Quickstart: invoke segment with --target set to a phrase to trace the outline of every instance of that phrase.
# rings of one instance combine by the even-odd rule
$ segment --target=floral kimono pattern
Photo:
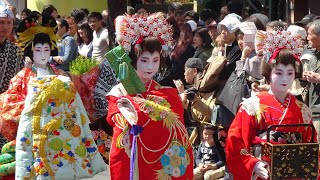
[[[120,97],[108,96],[109,104],[109,108],[107,120],[110,125],[113,126],[113,132],[114,134],[111,145],[110,160],[110,175],[112,180],[135,179],[176,179],[191,180],[193,176],[193,157],[192,150],[183,121],[183,107],[175,88],[162,88],[153,81],[148,91],[140,94]],[[126,114],[122,114],[117,106],[117,100],[122,98],[127,98],[134,107],[137,119],[137,124],[132,126],[128,121],[131,117]],[[130,167],[132,164],[131,152],[136,159],[135,164],[135,168],[131,169],[134,175],[130,174]],[[135,134],[138,128],[139,133]]]
[[[8,90],[0,95],[0,132],[8,141],[15,140],[21,113],[24,107],[24,102],[28,92],[27,86],[30,80],[36,76],[36,70],[28,68],[24,68],[15,76],[10,80],[10,84]],[[49,67],[51,74],[63,74],[64,72],[60,70],[53,68],[52,69]]]
[[[28,94],[25,101],[25,107],[21,115],[17,136],[16,149],[16,179],[62,179],[60,180],[87,178],[91,177],[107,168],[100,154],[92,136],[89,126],[89,120],[79,95],[74,85],[67,76],[47,76],[45,77],[36,77],[28,86]]]
[[[254,165],[260,160],[252,154],[252,149],[253,145],[266,140],[265,132],[269,125],[288,124],[311,124],[311,112],[309,108],[290,94],[287,95],[284,103],[280,103],[274,96],[266,92],[264,92],[243,101],[237,114],[229,130],[226,145],[226,157],[229,170],[233,175],[235,180],[240,179],[251,179],[253,172]],[[287,127],[285,128],[279,128],[271,133],[272,135],[271,140],[275,143],[289,143],[310,142],[312,132],[311,128],[301,127]]]

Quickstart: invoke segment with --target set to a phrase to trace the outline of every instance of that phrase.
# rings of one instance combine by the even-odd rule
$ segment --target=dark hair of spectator
[[[81,8],[81,10],[85,13],[85,17],[87,17],[89,14],[90,13],[88,9],[86,8]]]
[[[236,13],[236,14],[241,16],[242,15],[242,11],[243,5],[241,2],[237,2],[231,1],[227,4],[227,8],[230,13]]]
[[[187,51],[187,48],[192,44],[193,40],[193,33],[190,25],[188,24],[190,23],[185,23],[181,26],[180,31],[180,36],[176,45],[174,49],[171,54],[171,59],[178,60],[182,54],[186,51]],[[184,35],[182,37],[181,35],[182,31]]]
[[[204,22],[208,20],[209,19],[217,19],[218,17],[217,13],[211,9],[203,9],[200,13],[200,19],[204,21]]]
[[[131,6],[127,6],[127,12],[129,15],[133,15],[135,13],[135,9]]]
[[[73,17],[74,17],[75,22],[78,23],[82,21],[83,21],[86,16],[85,12],[83,10],[76,8],[72,9],[70,16],[71,15]]]
[[[270,79],[272,70],[276,65],[281,64],[285,65],[286,66],[291,64],[294,67],[295,71],[295,78],[301,78],[302,76],[302,67],[301,65],[297,66],[296,65],[294,57],[292,51],[286,49],[282,49],[284,50],[281,50],[276,58],[276,63],[274,64],[270,64],[263,60],[262,62],[261,73],[265,78],[267,83],[270,83]]]
[[[217,127],[212,125],[203,125],[203,129],[210,130],[215,132],[217,129]]]
[[[147,51],[151,53],[158,52],[160,53],[162,49],[162,47],[159,40],[155,37],[145,37],[142,42],[141,45],[141,49],[142,49],[141,53]],[[134,50],[134,46],[132,46],[131,51],[129,54],[129,57],[132,59],[131,63],[134,68],[136,68],[138,58]],[[164,58],[160,58],[161,60]],[[160,55],[161,57],[161,54]]]
[[[90,27],[87,21],[83,21],[83,22],[78,23],[78,30],[80,29],[85,31],[87,36],[89,40],[89,42],[92,42],[93,38],[93,31]],[[77,41],[79,45],[85,43],[83,39],[78,35]]]
[[[208,32],[208,28],[200,28],[196,30],[195,35],[197,35],[198,34],[202,40],[203,42],[203,47],[206,48],[211,47],[212,40]]]
[[[178,11],[183,11],[183,7],[181,3],[179,2],[175,2],[171,3],[168,7],[168,12],[174,12],[174,13]]]
[[[167,21],[171,26],[172,24],[173,33],[172,37],[175,41],[176,40],[179,38],[180,34],[180,29],[178,24],[174,17],[169,17],[167,20]]]
[[[100,12],[91,12],[88,17],[88,19],[93,18],[95,18],[99,20],[102,20],[103,18]]]
[[[142,11],[146,10],[146,9],[143,4],[136,4],[134,7],[135,11],[138,12],[140,10],[144,10]]]
[[[22,10],[22,13],[25,13],[27,16],[31,14],[31,10],[27,8],[26,8]]]
[[[284,29],[285,25],[282,21],[273,21],[269,22],[266,26],[266,27],[270,27],[274,29],[280,29],[278,28]]]
[[[199,14],[193,10],[190,10],[184,13],[186,14],[183,15],[188,16],[197,23],[199,20]]]
[[[57,22],[61,23],[59,25],[60,28],[65,27],[67,32],[69,29],[69,25],[67,21],[65,19],[61,18],[56,20],[58,21]]]
[[[258,31],[259,30],[265,31],[266,29],[266,28],[263,24],[257,17],[251,16],[249,17],[244,21],[247,22],[253,22],[255,25]]]
[[[43,12],[47,13],[51,15],[54,11],[57,11],[58,12],[56,8],[52,5],[47,5],[43,8]]]

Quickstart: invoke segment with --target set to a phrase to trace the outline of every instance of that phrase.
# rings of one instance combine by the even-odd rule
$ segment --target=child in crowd
[[[204,140],[199,146],[195,156],[196,160],[196,166],[197,166],[194,170],[194,180],[201,179],[207,180],[212,179],[219,179],[224,177],[225,173],[225,167],[221,157],[217,148],[214,141],[213,137],[215,129],[212,125],[204,125],[203,134],[203,138]]]
[[[225,56],[225,48],[226,50],[225,46],[226,42],[225,41],[221,36],[220,34],[216,39],[215,42],[216,47],[218,51],[217,55],[220,56]]]

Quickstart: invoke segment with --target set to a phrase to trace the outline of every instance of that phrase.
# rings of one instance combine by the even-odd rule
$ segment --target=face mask
[[[295,78],[295,70],[293,66],[292,65],[288,65],[278,64],[272,70],[270,81],[271,81],[270,84],[271,88],[273,91],[282,92],[287,92],[292,85]]]
[[[159,52],[155,52],[151,54],[150,52],[146,51],[144,51],[138,58],[137,62],[136,71],[140,79],[141,79],[143,83],[147,83],[148,81],[152,79],[152,78],[158,71],[160,64],[160,56]]]
[[[46,43],[44,44],[39,43],[35,45],[33,49],[33,60],[35,64],[43,65],[47,64],[50,56],[51,50],[49,44]]]

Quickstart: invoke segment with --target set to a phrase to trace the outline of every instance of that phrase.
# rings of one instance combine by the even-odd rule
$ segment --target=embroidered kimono
[[[152,81],[147,92],[136,95],[130,95],[119,97],[111,96],[107,96],[109,103],[109,108],[107,120],[112,127],[114,133],[111,145],[110,160],[110,176],[112,180],[135,179],[176,179],[191,180],[193,176],[193,159],[192,148],[188,140],[188,136],[183,121],[183,107],[175,88],[160,88],[160,85]],[[132,125],[127,122],[133,117],[128,114],[121,113],[117,105],[118,99],[127,99],[134,107],[137,119],[137,123]]]
[[[21,113],[24,107],[24,102],[28,92],[27,87],[29,81],[37,75],[37,71],[35,67],[31,68],[33,69],[27,68],[22,69],[17,75],[13,77],[10,81],[9,89],[5,92],[0,95],[0,132],[7,140],[11,141],[16,139],[16,135]],[[64,72],[48,66],[48,74],[63,74]]]
[[[69,77],[63,76],[46,76],[44,77],[35,77],[28,85],[28,94],[25,101],[25,107],[21,115],[16,141],[16,179],[54,179],[69,180],[92,177],[96,174],[105,170],[106,166],[97,148],[89,128],[89,119],[80,97]]]
[[[229,130],[226,145],[226,157],[228,169],[233,175],[235,180],[239,179],[244,180],[248,180],[252,178],[254,165],[260,160],[253,155],[253,146],[266,140],[266,130],[269,125],[288,124],[311,124],[311,111],[305,104],[296,99],[293,95],[289,94],[287,96],[284,103],[280,103],[274,96],[266,92],[262,92],[257,95],[243,101],[235,118]],[[287,128],[278,128],[277,130],[272,132],[273,136],[271,136],[271,142],[278,143],[292,143],[311,142],[312,128],[298,127]],[[291,132],[292,134],[288,136]]]

